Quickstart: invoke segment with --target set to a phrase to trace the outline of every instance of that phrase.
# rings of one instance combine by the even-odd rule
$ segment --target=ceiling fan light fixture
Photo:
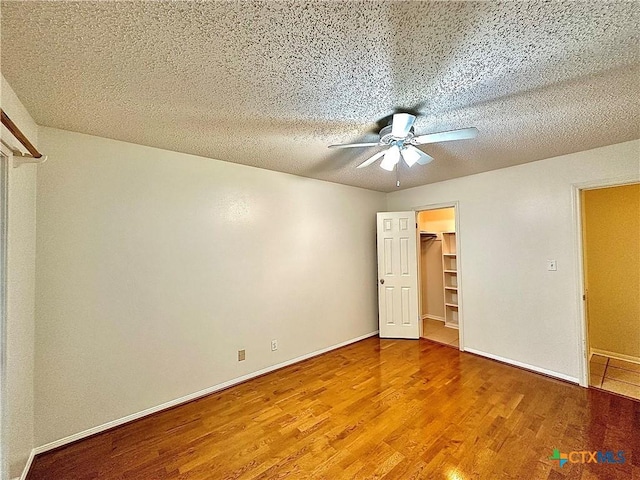
[[[407,146],[401,150],[402,157],[408,167],[412,167],[420,158],[420,152],[416,148],[411,146]]]
[[[394,167],[399,161],[401,156],[399,147],[397,145],[393,145],[384,153],[384,158],[379,166],[384,169],[388,171],[393,171]]]
[[[414,161],[412,157],[415,157],[415,162],[423,166],[433,161],[433,157],[432,157],[416,147],[412,145],[406,146],[406,150],[412,152],[408,155],[412,155],[411,161]],[[407,159],[403,151],[403,158]]]

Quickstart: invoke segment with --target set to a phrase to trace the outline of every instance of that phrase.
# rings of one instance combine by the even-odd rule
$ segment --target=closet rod
[[[437,234],[429,232],[421,231],[418,233],[420,234],[420,238],[426,240],[436,240],[437,238]]]
[[[33,145],[14,123],[6,114],[3,110],[0,109],[1,115],[1,120],[2,124],[6,126],[9,131],[27,150],[33,158],[38,159],[43,156]]]

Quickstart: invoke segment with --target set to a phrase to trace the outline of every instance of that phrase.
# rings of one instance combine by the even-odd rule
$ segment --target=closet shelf
[[[445,310],[445,326],[450,326],[458,329],[459,317],[458,296],[459,292],[457,282],[458,273],[457,272],[457,263],[456,236],[455,232],[442,232],[442,256]]]
[[[421,231],[420,232],[420,240],[423,241],[433,240],[437,240],[438,238],[437,234],[431,232]]]

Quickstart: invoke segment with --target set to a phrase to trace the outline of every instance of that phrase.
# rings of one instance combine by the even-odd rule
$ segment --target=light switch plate
[[[557,264],[556,260],[547,260],[547,270],[550,271],[557,271]]]

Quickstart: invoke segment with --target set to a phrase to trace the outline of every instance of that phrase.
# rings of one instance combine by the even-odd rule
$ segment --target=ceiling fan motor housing
[[[392,135],[392,124],[381,129],[379,133],[380,139],[380,144],[387,145],[391,145],[395,142],[402,141],[402,143],[411,143],[410,141],[414,135],[414,128],[412,127],[407,135],[403,137],[396,137]]]

